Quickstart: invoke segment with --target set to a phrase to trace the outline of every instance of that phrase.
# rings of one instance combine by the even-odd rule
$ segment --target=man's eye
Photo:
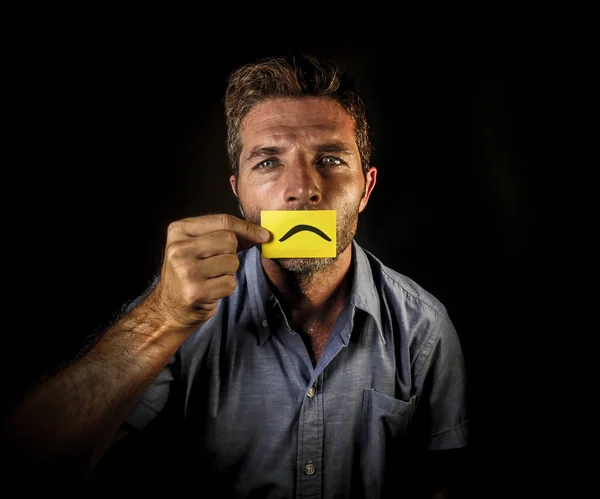
[[[318,162],[326,166],[337,166],[341,164],[342,162],[339,158],[332,156],[325,156],[321,158],[320,158]]]
[[[255,167],[255,168],[260,169],[269,169],[275,167],[277,164],[276,160],[272,159],[268,159],[258,163]]]

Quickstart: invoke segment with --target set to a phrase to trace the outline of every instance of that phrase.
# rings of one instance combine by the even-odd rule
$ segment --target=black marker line
[[[295,234],[302,231],[309,231],[314,233],[318,235],[328,241],[332,240],[323,232],[319,229],[311,225],[299,224],[290,229],[286,234],[279,239],[279,242],[283,242]]]

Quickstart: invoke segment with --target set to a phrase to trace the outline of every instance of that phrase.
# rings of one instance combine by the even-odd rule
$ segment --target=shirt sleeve
[[[417,383],[421,388],[419,399],[420,412],[426,416],[428,437],[428,448],[432,451],[454,449],[464,447],[468,444],[468,419],[466,401],[466,374],[463,353],[458,335],[450,319],[444,315],[440,315],[427,343],[430,347],[426,357],[415,376]]]
[[[177,358],[175,354],[169,362],[145,391],[135,404],[124,421],[125,425],[136,430],[143,430],[165,407],[171,391],[171,385],[175,378],[175,369]]]

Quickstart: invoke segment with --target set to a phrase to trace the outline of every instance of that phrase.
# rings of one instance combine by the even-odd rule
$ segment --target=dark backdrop
[[[5,387],[10,399],[36,378],[72,357],[92,335],[106,328],[122,305],[143,291],[159,267],[167,223],[181,217],[221,211],[237,214],[237,207],[229,186],[222,101],[226,76],[234,67],[256,57],[298,49],[337,58],[360,79],[370,111],[378,182],[366,212],[360,218],[357,240],[390,266],[416,280],[446,304],[463,344],[469,377],[473,456],[467,476],[493,489],[523,478],[534,488],[555,465],[556,444],[565,439],[556,418],[556,393],[567,389],[567,380],[554,376],[561,352],[558,334],[541,319],[539,236],[550,197],[546,187],[553,171],[568,171],[576,143],[577,105],[591,84],[580,76],[583,67],[571,48],[552,42],[513,47],[505,39],[499,43],[458,42],[441,36],[430,44],[409,47],[388,42],[365,44],[243,44],[226,47],[205,36],[176,39],[135,37],[135,31],[130,36],[56,36],[36,40],[23,55],[15,54],[15,71],[11,73],[16,110],[10,131],[12,159],[8,167],[13,182],[4,183],[6,198],[12,200],[6,212],[5,266],[14,280],[8,309]],[[544,472],[532,470],[531,462],[543,465]]]

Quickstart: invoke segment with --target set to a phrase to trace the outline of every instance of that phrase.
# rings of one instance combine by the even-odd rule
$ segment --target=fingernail
[[[259,232],[259,237],[261,241],[266,242],[270,239],[270,232],[265,229],[260,229]]]

